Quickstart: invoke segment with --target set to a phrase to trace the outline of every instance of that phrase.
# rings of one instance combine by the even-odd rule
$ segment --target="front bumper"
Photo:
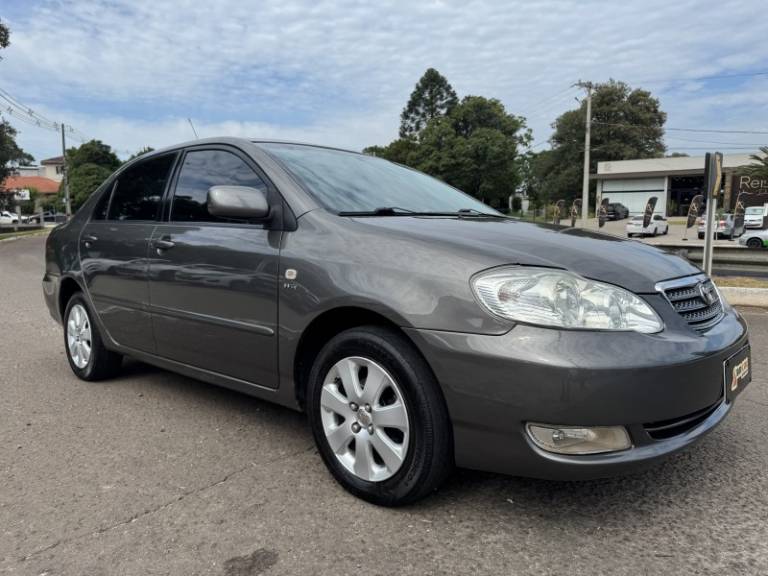
[[[413,329],[407,331],[432,367],[443,390],[453,424],[456,463],[460,466],[515,475],[567,480],[597,478],[628,472],[648,465],[695,442],[721,422],[729,412],[732,405],[724,401],[723,361],[749,342],[745,322],[730,310],[719,323],[703,334],[688,329],[668,329],[658,334],[570,331],[518,325],[502,337]],[[586,456],[568,456],[549,453],[535,446],[525,431],[526,422],[581,426],[626,426],[634,447],[624,451]],[[662,439],[654,431],[660,423],[669,429]],[[675,428],[676,421],[688,423]]]

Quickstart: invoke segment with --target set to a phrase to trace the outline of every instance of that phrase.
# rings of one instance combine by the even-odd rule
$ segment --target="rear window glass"
[[[142,161],[127,169],[118,177],[117,183],[113,192],[108,215],[110,220],[130,221],[155,220],[158,214],[164,191],[168,180],[175,156],[171,154]]]

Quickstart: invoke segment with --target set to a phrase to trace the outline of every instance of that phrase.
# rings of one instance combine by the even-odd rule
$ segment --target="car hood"
[[[641,242],[583,229],[524,222],[511,219],[485,218],[401,217],[356,218],[357,223],[402,237],[411,237],[434,247],[437,241],[448,250],[478,255],[483,262],[492,261],[495,265],[516,264],[563,268],[589,278],[621,286],[638,293],[655,293],[655,284],[660,281],[700,273],[700,269],[681,257],[670,254]]]

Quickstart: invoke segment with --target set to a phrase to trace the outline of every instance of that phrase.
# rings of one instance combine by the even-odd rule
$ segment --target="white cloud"
[[[45,0],[11,21],[13,43],[0,63],[0,86],[58,118],[68,118],[78,128],[120,148],[133,149],[143,144],[162,145],[191,137],[185,117],[192,116],[203,134],[225,133],[296,138],[359,148],[367,144],[384,143],[396,135],[399,111],[419,76],[431,65],[447,76],[459,93],[499,97],[512,113],[528,115],[537,141],[547,139],[555,115],[572,106],[576,91],[562,91],[577,79],[638,81],[697,77],[750,69],[768,69],[763,28],[754,20],[764,6],[757,0],[727,3],[655,0],[626,2],[545,0],[538,2],[472,1],[308,2],[218,0],[214,2],[142,0],[89,0],[66,2]],[[723,95],[706,93],[707,83],[648,84],[648,88],[660,94],[671,125],[722,126],[724,107],[729,121],[766,127],[768,123],[764,86],[753,82],[746,89],[734,78],[734,90]],[[30,127],[20,141],[35,154],[52,153],[47,133],[33,135]]]

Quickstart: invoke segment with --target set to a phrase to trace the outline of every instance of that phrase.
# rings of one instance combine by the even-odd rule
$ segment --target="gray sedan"
[[[94,382],[117,374],[124,355],[306,412],[322,459],[339,483],[354,494],[382,506],[409,503],[437,489],[454,465],[512,474],[557,479],[595,478],[639,469],[690,446],[722,422],[751,378],[747,326],[706,275],[686,260],[644,244],[585,230],[515,221],[436,179],[378,158],[332,148],[279,142],[223,138],[189,142],[147,154],[125,164],[99,187],[71,221],[53,230],[47,241],[43,292],[52,317],[62,324],[62,341],[71,370],[80,378]]]

